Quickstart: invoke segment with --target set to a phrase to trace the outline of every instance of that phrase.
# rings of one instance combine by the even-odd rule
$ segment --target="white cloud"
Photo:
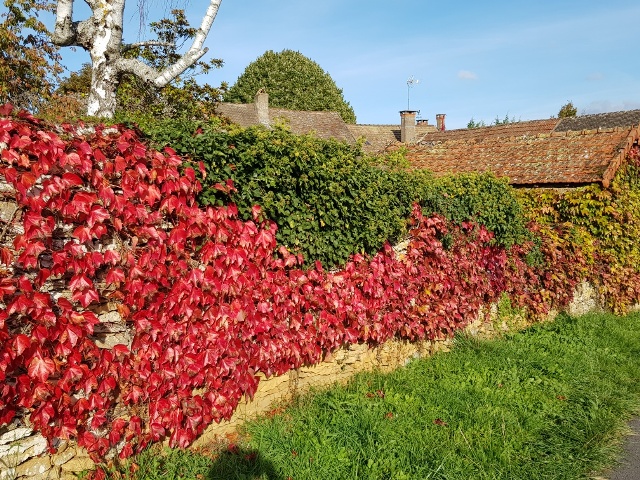
[[[587,80],[592,81],[600,81],[604,79],[604,75],[602,73],[598,72],[594,72],[588,75],[587,76]]]
[[[478,77],[476,73],[470,71],[464,70],[462,70],[458,72],[458,78],[465,80],[476,80]]]
[[[600,100],[591,101],[580,113],[583,114],[588,114],[612,112],[640,109],[640,102],[636,100],[630,100],[625,100],[618,101]]]

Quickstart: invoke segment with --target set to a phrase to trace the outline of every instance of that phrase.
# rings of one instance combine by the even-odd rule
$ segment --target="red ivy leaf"
[[[13,255],[9,249],[5,247],[1,247],[0,250],[0,263],[2,263],[8,266],[11,265],[13,259]]]
[[[23,334],[18,334],[14,339],[13,346],[16,356],[20,356],[31,344],[31,339]]]
[[[110,269],[106,276],[105,280],[107,284],[111,284],[120,283],[124,281],[125,279],[125,275],[122,269],[120,268],[112,268],[114,269]]]
[[[131,445],[131,443],[127,442],[119,454],[119,458],[124,460],[124,459],[128,458],[133,455],[133,449]]]
[[[85,274],[81,273],[80,274],[74,275],[70,281],[69,285],[72,291],[76,291],[88,289],[93,287],[93,282]]]
[[[104,262],[108,264],[115,265],[121,260],[121,257],[119,253],[115,250],[106,250],[104,253]]]
[[[29,364],[28,369],[28,375],[32,378],[39,380],[41,382],[45,382],[55,371],[55,365],[53,361],[49,358],[43,358],[40,352],[37,352],[32,358]]]
[[[7,295],[11,295],[16,291],[16,287],[14,283],[14,280],[9,278],[2,278],[4,279],[0,279],[0,297]]]
[[[73,236],[79,240],[81,241],[79,242],[85,243],[91,241],[92,237],[91,229],[87,226],[78,226],[73,232]]]
[[[77,175],[73,173],[68,172],[63,174],[62,179],[66,186],[80,186],[84,184],[84,181]]]
[[[86,289],[84,290],[79,290],[74,292],[72,298],[75,301],[79,301],[84,308],[88,307],[91,303],[96,302],[100,299],[99,295],[95,289]]]
[[[110,218],[110,214],[102,206],[94,205],[91,209],[87,223],[89,227],[93,227],[97,223],[102,223],[106,220]]]
[[[129,349],[126,345],[122,344],[116,344],[112,349],[112,350],[116,356],[123,355],[127,355],[131,354]]]

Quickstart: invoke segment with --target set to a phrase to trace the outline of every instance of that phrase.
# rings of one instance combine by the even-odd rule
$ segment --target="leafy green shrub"
[[[380,250],[386,240],[397,241],[406,231],[406,220],[410,214],[411,204],[416,198],[417,185],[406,172],[396,169],[379,169],[363,156],[359,147],[335,141],[322,140],[312,135],[293,135],[281,126],[270,130],[259,127],[245,129],[233,128],[226,131],[207,127],[194,136],[195,127],[190,122],[170,122],[149,132],[158,144],[169,144],[179,153],[204,162],[208,173],[199,200],[203,205],[219,205],[232,201],[237,204],[241,218],[250,219],[253,205],[261,205],[265,214],[279,226],[277,237],[279,243],[302,254],[307,261],[320,260],[324,265],[333,266],[344,263],[351,254],[364,252],[373,254]],[[230,178],[237,190],[230,198],[226,189],[216,188],[217,184],[224,184]]]
[[[354,253],[376,254],[386,241],[397,242],[405,233],[412,202],[417,201],[427,214],[438,213],[459,225],[468,220],[484,225],[494,233],[496,243],[507,247],[528,239],[523,216],[512,188],[506,182],[488,174],[471,174],[435,179],[428,172],[407,170],[401,152],[387,157],[369,158],[363,155],[360,147],[307,135],[294,135],[281,126],[270,130],[259,127],[244,129],[232,126],[226,129],[187,121],[173,120],[142,127],[159,147],[169,145],[180,154],[205,163],[207,174],[199,201],[205,205],[221,205],[232,201],[237,204],[241,217],[250,220],[254,204],[262,206],[264,214],[278,224],[277,240],[280,244],[303,254],[307,264],[317,260],[330,267],[342,264]],[[237,190],[230,196],[224,185],[229,178]]]
[[[457,224],[470,220],[485,226],[489,230],[493,232],[498,244],[508,247],[530,239],[530,234],[526,228],[522,208],[516,197],[513,189],[508,183],[506,179],[499,179],[489,172],[481,174],[460,174],[441,177],[427,183],[423,183],[420,195],[420,202],[426,214],[438,213]]]

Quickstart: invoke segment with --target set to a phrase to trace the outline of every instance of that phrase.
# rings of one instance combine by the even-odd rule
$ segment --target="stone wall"
[[[72,480],[77,478],[77,474],[94,468],[94,464],[85,451],[71,443],[64,441],[57,442],[57,452],[53,454],[47,454],[47,441],[39,434],[35,434],[30,427],[17,427],[0,435],[0,480],[28,479],[33,480],[57,479]]]
[[[413,359],[427,357],[439,352],[448,352],[452,344],[452,339],[412,342],[393,339],[371,350],[364,344],[351,345],[336,352],[320,364],[291,371],[284,375],[261,380],[253,400],[247,400],[239,405],[231,419],[220,424],[213,424],[193,443],[194,447],[201,447],[235,430],[238,426],[246,421],[271,411],[278,405],[291,400],[296,396],[305,393],[311,388],[326,387],[336,383],[345,383],[357,373],[370,370],[390,371],[405,365]],[[486,318],[482,315],[464,330],[471,335],[482,337],[493,337],[499,332],[507,331],[511,327],[523,326],[524,319],[513,319],[509,324],[498,320],[495,306]]]
[[[29,479],[75,479],[77,473],[94,468],[94,464],[84,450],[71,443],[59,442],[54,445],[58,451],[52,455],[47,454],[47,441],[38,433],[34,433],[25,418],[4,426],[0,426],[0,480]],[[119,343],[130,345],[132,337],[129,330],[118,313],[116,304],[109,303],[95,307],[94,311],[101,322],[95,329],[94,341],[101,348],[110,348]],[[0,177],[0,247],[7,247],[12,250],[15,236],[23,233],[22,224],[22,212],[15,200],[15,190]],[[63,295],[69,292],[62,292],[54,282],[50,282],[43,289]],[[12,267],[3,273],[10,275],[16,273]],[[6,307],[0,301],[0,308]]]
[[[337,382],[345,382],[355,374],[367,370],[378,369],[382,371],[389,371],[404,365],[415,358],[426,357],[438,352],[449,351],[452,340],[410,342],[393,339],[374,349],[370,349],[365,345],[351,345],[336,352],[319,365],[301,368],[280,376],[262,379],[252,401],[247,400],[239,405],[231,419],[220,424],[212,424],[192,445],[199,448],[233,431],[242,423],[261,414],[267,413],[279,404],[288,401],[310,389],[328,386]],[[57,453],[48,455],[46,440],[27,426],[15,422],[8,426],[0,427],[0,480],[59,479],[72,480],[80,472],[92,469],[94,465],[85,450],[72,443],[62,441],[56,443]],[[484,337],[491,337],[510,328],[523,326],[524,319],[514,318],[508,323],[497,316],[497,309],[494,305],[488,315],[482,315],[465,329],[469,334]],[[104,339],[105,345],[118,343],[116,334],[113,339],[107,334]]]
[[[415,358],[428,356],[450,348],[451,340],[411,342],[392,340],[374,349],[368,349],[366,345],[353,345],[338,351],[317,366],[302,368],[281,376],[262,380],[252,401],[246,401],[240,404],[230,421],[210,426],[193,446],[201,446],[233,430],[240,424],[250,418],[269,412],[276,404],[285,402],[313,387],[322,387],[337,382],[345,382],[356,373],[366,370],[377,369],[388,371],[403,365]],[[93,468],[93,463],[85,451],[72,443],[60,442],[54,445],[57,449],[56,454],[48,454],[46,440],[30,428],[25,419],[0,428],[0,480],[35,479],[74,479],[77,473]],[[95,328],[95,340],[100,348],[110,348],[119,343],[130,345],[131,333],[119,315],[115,304],[104,304],[93,309],[102,323]],[[17,208],[12,188],[0,179],[0,246],[12,247],[12,239],[21,232],[21,210]],[[497,307],[493,305],[487,315],[483,314],[466,329],[469,334],[480,336],[490,336],[513,327],[523,327],[523,318],[512,318],[509,325],[497,315]],[[596,290],[585,282],[576,289],[575,299],[567,311],[571,314],[576,315],[600,309]],[[56,291],[56,285],[50,285],[50,291]]]
[[[203,446],[233,431],[242,423],[261,414],[267,413],[279,404],[288,401],[312,387],[323,387],[338,382],[345,382],[358,372],[375,369],[389,371],[404,365],[415,358],[426,357],[438,352],[449,351],[452,340],[410,342],[393,339],[374,349],[370,349],[365,345],[352,345],[336,352],[319,365],[301,368],[281,376],[262,379],[252,401],[247,400],[239,405],[230,421],[212,425],[194,442],[194,447]],[[58,442],[56,454],[47,455],[46,440],[26,426],[16,423],[0,428],[0,480],[74,479],[77,473],[93,468],[93,463],[85,450],[71,443]],[[518,317],[507,319],[499,318],[495,304],[487,315],[482,315],[465,329],[471,336],[490,337],[510,329],[526,326],[526,320]],[[594,289],[586,283],[578,287],[575,300],[567,310],[572,314],[582,314],[595,309],[599,309]],[[130,334],[125,332],[103,333],[103,347],[119,343]],[[121,323],[110,311],[102,314],[118,328]]]

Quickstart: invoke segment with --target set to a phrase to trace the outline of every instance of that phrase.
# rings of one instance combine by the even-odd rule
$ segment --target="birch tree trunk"
[[[121,57],[125,47],[122,42],[123,36],[123,17],[125,0],[83,0],[91,7],[92,14],[90,18],[82,21],[73,21],[73,0],[58,0],[57,4],[55,30],[52,36],[53,43],[60,46],[80,46],[90,53],[92,65],[92,78],[87,110],[88,115],[112,119],[116,106],[116,93],[120,77],[124,73],[131,73],[158,88],[164,87],[202,57],[207,51],[203,44],[215,19],[222,0],[211,0],[191,47],[177,62],[159,71],[136,59],[128,59]]]

